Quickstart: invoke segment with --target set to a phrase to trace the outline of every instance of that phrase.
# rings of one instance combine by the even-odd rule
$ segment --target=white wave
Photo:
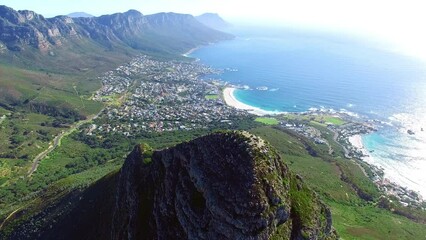
[[[267,91],[268,89],[268,87],[264,86],[259,86],[261,87],[257,87],[256,89],[262,91]]]
[[[341,113],[346,114],[352,117],[359,118],[360,118],[359,114],[349,111],[346,109],[342,108],[338,111]]]
[[[415,134],[411,137],[418,139],[419,140],[426,141],[426,113],[413,111],[415,112],[411,113],[400,113],[394,114],[388,118],[392,124],[393,124],[398,127],[400,132],[403,133],[412,132]]]

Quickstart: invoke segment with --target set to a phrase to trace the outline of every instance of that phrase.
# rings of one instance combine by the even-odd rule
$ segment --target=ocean
[[[214,44],[196,50],[190,56],[200,59],[201,63],[220,69],[226,69],[218,78],[233,84],[244,85],[247,89],[235,90],[235,97],[243,103],[269,111],[303,112],[313,108],[324,108],[347,112],[362,118],[379,120],[378,131],[362,137],[364,145],[371,153],[368,161],[384,168],[386,178],[408,188],[419,192],[426,198],[426,63],[414,58],[383,49],[378,45],[363,39],[342,35],[317,31],[305,31],[292,29],[268,30],[239,29],[234,31],[235,39]],[[415,131],[414,135],[407,134],[407,130]]]

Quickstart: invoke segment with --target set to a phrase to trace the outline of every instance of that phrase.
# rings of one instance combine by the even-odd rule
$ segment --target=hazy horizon
[[[367,0],[351,1],[326,0],[321,2],[305,0],[299,1],[279,1],[268,0],[248,2],[240,0],[232,0],[221,2],[210,0],[179,0],[171,1],[163,0],[151,1],[147,0],[137,2],[129,0],[123,0],[119,2],[109,2],[94,0],[89,2],[80,0],[73,1],[43,0],[28,1],[20,0],[5,0],[0,3],[18,10],[32,10],[46,17],[53,17],[59,15],[64,15],[75,12],[85,12],[96,16],[127,11],[131,9],[137,10],[144,14],[151,14],[161,12],[173,12],[191,14],[195,16],[208,12],[217,13],[229,22],[239,24],[253,24],[260,26],[287,27],[337,32],[368,38],[374,42],[380,42],[390,46],[391,50],[418,57],[426,61],[426,46],[422,43],[426,42],[426,33],[422,30],[426,17],[423,13],[426,3],[419,0],[411,0],[405,1],[399,0],[391,2],[380,0],[372,2]]]

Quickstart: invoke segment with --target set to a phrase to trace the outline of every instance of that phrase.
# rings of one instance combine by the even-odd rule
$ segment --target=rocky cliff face
[[[42,16],[30,11],[15,11],[12,9],[5,6],[0,6],[0,40],[10,51],[22,51],[27,47],[32,47],[40,50],[41,51],[47,51],[50,47],[62,45],[62,41],[68,38],[77,36],[78,35],[75,29],[75,26],[72,19],[68,17],[57,17],[49,19],[46,19]]]
[[[292,206],[303,203],[292,202],[300,192],[306,193],[302,182],[293,176],[275,151],[261,139],[242,132],[212,134],[177,146],[173,148],[154,153],[151,163],[143,163],[143,147],[136,147],[121,170],[117,191],[112,232],[112,239],[269,239],[274,237],[280,239],[324,239],[333,237],[330,212],[315,196],[312,192],[307,192],[307,198],[314,206],[315,210],[306,214],[312,214],[305,219]]]
[[[63,239],[338,239],[331,227],[331,214],[327,207],[319,201],[315,194],[306,187],[300,179],[292,174],[274,150],[261,139],[243,132],[214,133],[174,147],[153,153],[142,146],[137,146],[127,159],[120,172],[114,176],[93,186],[80,196],[69,197],[56,206],[49,205],[49,209],[39,214],[16,228],[13,234],[14,239],[55,239],[59,237]],[[40,219],[49,219],[49,227],[41,227]],[[70,208],[69,202],[73,199],[81,199]],[[49,216],[59,212],[53,221]],[[69,210],[63,211],[64,201]],[[36,225],[40,230],[31,231]]]
[[[46,18],[31,11],[17,11],[5,6],[0,6],[0,47],[5,46],[9,51],[18,52],[24,51],[29,48],[33,48],[42,52],[46,52],[62,45],[79,44],[84,44],[84,40],[92,41],[110,49],[117,46],[127,46],[135,49],[177,52],[202,44],[230,38],[230,35],[213,30],[197,22],[195,18],[189,15],[169,13],[146,16],[132,9],[128,12],[89,18],[73,18],[66,16],[59,16],[52,18]],[[168,43],[168,38],[175,38],[174,46],[165,46],[158,43]],[[181,27],[176,28],[177,24]]]
[[[251,237],[259,239],[266,239],[274,233],[278,226],[286,222],[290,218],[289,185],[285,179],[288,175],[288,171],[276,154],[271,153],[261,140],[250,139],[241,134],[214,134],[170,149],[154,153],[153,160],[151,164],[142,164],[141,153],[142,149],[137,148],[127,160],[121,172],[117,196],[117,205],[115,209],[114,226],[112,234],[114,239],[134,238],[139,239],[171,239],[176,236],[180,239],[245,239]],[[139,212],[146,213],[142,219]]]

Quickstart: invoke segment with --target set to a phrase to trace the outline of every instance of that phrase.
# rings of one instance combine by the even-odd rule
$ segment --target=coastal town
[[[147,132],[157,132],[183,130],[189,130],[217,126],[221,124],[230,125],[250,115],[246,111],[234,108],[225,104],[221,97],[223,85],[219,80],[202,80],[203,76],[218,74],[218,71],[198,63],[179,61],[159,61],[143,55],[136,58],[131,62],[105,74],[101,78],[103,87],[93,95],[93,99],[104,102],[108,105],[99,117],[87,130],[87,134],[100,134],[112,132],[129,136],[142,131]]]
[[[345,112],[339,112],[321,109],[317,109],[302,113],[294,113],[282,115],[285,117],[275,116],[279,120],[279,127],[290,130],[309,139],[314,143],[318,145],[325,145],[328,147],[330,156],[336,150],[332,148],[330,141],[337,143],[343,150],[345,158],[349,160],[354,159],[360,162],[366,167],[368,167],[371,173],[368,177],[372,180],[379,190],[397,201],[404,206],[419,207],[423,207],[424,201],[421,195],[417,192],[402,186],[390,180],[385,176],[384,169],[371,163],[370,158],[371,152],[367,151],[362,142],[362,135],[371,133],[378,130],[375,126],[376,122],[369,120],[361,120]],[[334,136],[331,138],[326,138],[327,132],[318,127],[318,125],[330,132]]]
[[[206,129],[220,126],[225,127],[236,126],[242,120],[254,115],[271,117],[279,120],[279,127],[290,130],[309,139],[315,144],[328,146],[328,153],[332,156],[335,150],[330,141],[337,143],[343,150],[345,158],[363,161],[369,154],[362,145],[361,135],[376,131],[375,124],[369,121],[361,121],[346,112],[339,112],[322,109],[314,109],[306,112],[286,114],[269,112],[240,102],[233,96],[238,86],[228,85],[219,80],[204,80],[204,76],[213,76],[220,73],[220,71],[196,62],[174,61],[161,61],[142,55],[112,71],[108,72],[101,77],[102,88],[96,92],[92,98],[97,101],[105,102],[106,106],[102,113],[83,131],[88,135],[120,134],[126,136],[132,136],[141,132],[151,133],[156,132],[187,131],[195,129]],[[384,177],[383,169],[364,162],[372,171],[374,176],[369,176],[380,190],[395,198],[403,205],[418,206],[423,200],[419,194],[390,181]],[[326,137],[319,126],[328,130],[332,137]]]

